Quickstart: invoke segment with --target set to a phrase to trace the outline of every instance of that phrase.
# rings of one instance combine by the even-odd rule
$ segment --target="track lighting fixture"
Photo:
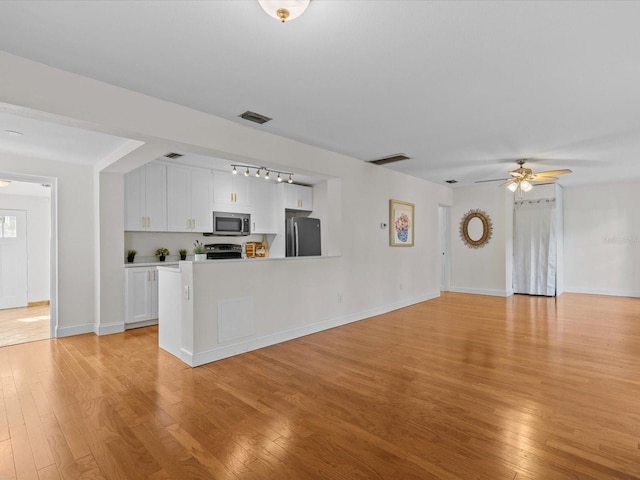
[[[269,169],[263,166],[257,165],[232,164],[232,173],[237,174],[238,169],[244,169],[244,176],[250,176],[250,169],[255,169],[255,177],[258,178],[262,177],[266,180],[270,180],[272,178],[271,174],[277,174],[276,181],[280,184],[283,180],[282,176],[288,176],[287,183],[293,183],[293,173],[289,172],[280,171],[269,168]],[[264,176],[261,174],[264,170]]]

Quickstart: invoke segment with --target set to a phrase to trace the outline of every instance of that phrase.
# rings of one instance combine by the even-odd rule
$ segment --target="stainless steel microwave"
[[[251,215],[246,213],[220,212],[213,211],[213,235],[226,236],[243,236],[250,235]]]

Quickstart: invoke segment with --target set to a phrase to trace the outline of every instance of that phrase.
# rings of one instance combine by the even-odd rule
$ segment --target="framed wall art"
[[[415,226],[414,211],[414,204],[412,203],[391,199],[389,206],[389,216],[390,246],[411,247],[414,245],[414,230]]]

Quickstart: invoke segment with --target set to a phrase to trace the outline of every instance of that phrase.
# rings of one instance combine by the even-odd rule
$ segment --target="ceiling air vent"
[[[410,159],[411,158],[406,155],[401,153],[400,154],[396,154],[370,161],[368,162],[378,165],[382,165],[390,163],[398,162],[399,161]]]
[[[164,155],[167,158],[174,159],[182,157],[184,155],[177,153],[171,152]]]
[[[446,180],[445,182],[449,184],[453,184],[458,183],[458,181],[454,179],[450,179],[452,180]]]
[[[263,124],[271,120],[272,120],[272,118],[253,112],[249,111],[245,111],[245,112],[238,116],[244,119],[255,123],[262,124]]]

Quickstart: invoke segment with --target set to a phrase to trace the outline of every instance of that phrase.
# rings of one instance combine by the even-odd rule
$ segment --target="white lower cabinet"
[[[158,272],[156,267],[131,267],[125,269],[125,328],[130,328],[138,326],[144,326],[157,323],[158,315]]]

